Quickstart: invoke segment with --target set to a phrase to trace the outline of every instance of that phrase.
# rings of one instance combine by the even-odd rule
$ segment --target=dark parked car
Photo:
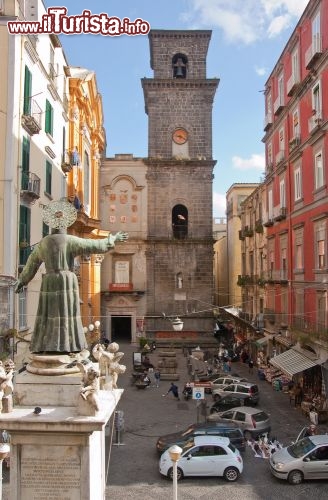
[[[226,410],[240,406],[253,406],[254,404],[248,394],[238,394],[240,395],[227,394],[229,395],[223,396],[214,403],[210,409],[210,414],[215,413],[222,412]]]
[[[243,452],[245,449],[245,439],[242,432],[239,427],[239,426],[233,423],[229,424],[214,422],[198,424],[191,424],[188,428],[176,433],[163,436],[159,438],[156,445],[157,451],[161,454],[171,446],[175,444],[181,447],[184,446],[185,442],[191,439],[195,436],[206,435],[211,435],[228,437],[233,445]]]

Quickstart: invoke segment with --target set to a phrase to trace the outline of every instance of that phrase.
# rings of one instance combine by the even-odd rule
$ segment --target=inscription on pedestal
[[[81,495],[81,461],[78,447],[74,446],[50,446],[52,447],[41,446],[23,445],[21,457],[21,498],[27,498],[35,500],[79,500]],[[51,456],[48,455],[51,449]]]

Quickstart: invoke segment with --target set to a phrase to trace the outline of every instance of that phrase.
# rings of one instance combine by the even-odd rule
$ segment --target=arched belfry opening
[[[184,54],[178,53],[173,57],[172,62],[173,74],[173,78],[186,78],[187,74],[187,68],[188,60],[186,56]]]
[[[178,204],[173,207],[172,212],[172,222],[173,234],[174,238],[179,239],[185,239],[188,235],[188,211],[186,207],[182,204]]]

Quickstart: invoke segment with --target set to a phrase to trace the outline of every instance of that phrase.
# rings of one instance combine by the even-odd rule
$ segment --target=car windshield
[[[314,443],[307,437],[306,437],[288,447],[287,446],[287,450],[292,457],[296,458],[300,458],[306,454],[314,449],[315,447]]]
[[[195,445],[194,439],[192,438],[189,439],[183,443],[182,448],[182,453],[184,453]]]
[[[264,412],[260,412],[253,414],[252,417],[255,422],[259,422],[261,421],[268,420],[269,418],[269,416]]]
[[[181,433],[182,437],[185,437],[193,433],[195,429],[196,428],[192,425],[193,426],[189,426],[182,434]]]
[[[236,448],[230,443],[229,442],[228,446],[233,453],[237,452],[236,451]]]

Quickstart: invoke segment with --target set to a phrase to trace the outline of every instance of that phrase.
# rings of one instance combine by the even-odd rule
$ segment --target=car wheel
[[[297,470],[294,470],[290,472],[288,476],[288,482],[293,485],[297,485],[302,483],[303,479],[303,475],[301,471]]]
[[[239,470],[234,467],[230,467],[226,468],[223,475],[226,480],[230,482],[233,482],[237,480],[239,476]]]
[[[220,396],[218,394],[214,394],[213,396],[213,400],[216,402],[220,400]]]
[[[178,481],[182,479],[183,477],[183,472],[181,468],[177,467],[177,479]],[[171,479],[173,482],[173,467],[172,467],[168,470],[168,474],[167,474],[170,480]]]

